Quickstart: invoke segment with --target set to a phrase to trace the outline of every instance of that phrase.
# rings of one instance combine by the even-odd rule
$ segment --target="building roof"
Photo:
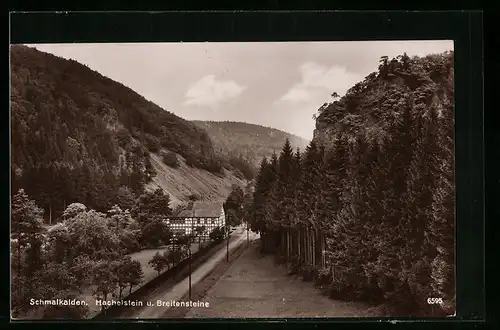
[[[223,207],[223,202],[219,201],[203,202],[205,201],[197,201],[193,203],[193,208],[188,210],[183,210],[176,216],[181,217],[204,217],[211,218],[220,217]]]
[[[193,216],[193,211],[191,210],[183,210],[176,216],[179,217],[189,217]]]

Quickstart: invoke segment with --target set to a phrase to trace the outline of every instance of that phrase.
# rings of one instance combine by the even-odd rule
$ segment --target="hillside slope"
[[[148,101],[129,88],[104,76],[73,60],[68,60],[21,45],[12,45],[11,50],[11,61],[12,191],[22,188],[51,216],[56,218],[68,203],[77,201],[97,210],[107,210],[116,200],[116,192],[121,185],[127,185],[135,194],[139,194],[156,173],[151,163],[150,154],[157,152],[162,148],[170,150],[190,160],[190,165],[217,173],[223,172],[222,164],[215,155],[211,140],[204,130]]]
[[[263,157],[270,157],[273,152],[279,152],[287,138],[290,140],[292,147],[297,148],[305,149],[309,141],[289,133],[284,132],[280,130],[259,125],[240,122],[234,122],[226,121],[222,122],[208,121],[192,121],[197,125],[205,130],[213,141],[215,150],[222,155],[228,155],[240,156],[254,164],[258,165]]]
[[[151,162],[155,170],[156,174],[147,186],[148,189],[153,190],[158,187],[160,187],[171,196],[171,206],[174,207],[180,204],[188,202],[190,195],[195,194],[203,200],[221,200],[226,198],[229,194],[233,185],[244,187],[248,181],[237,177],[230,171],[224,169],[224,175],[216,175],[205,170],[191,167],[187,165],[184,160],[180,157],[179,161],[180,165],[178,168],[172,168],[164,164],[159,156],[155,154],[151,154]]]

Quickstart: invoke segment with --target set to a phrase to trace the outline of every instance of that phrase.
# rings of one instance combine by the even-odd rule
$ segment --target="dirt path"
[[[313,286],[311,282],[304,282],[296,276],[288,276],[286,268],[275,264],[273,256],[260,256],[258,241],[253,241],[251,245],[230,267],[214,286],[208,291],[202,301],[209,302],[209,308],[192,308],[184,317],[189,318],[205,317],[212,318],[226,318],[303,317],[358,317],[369,316],[366,311],[369,306],[358,303],[336,301],[323,296]]]
[[[167,290],[157,290],[144,299],[144,301],[149,301],[155,305],[151,307],[146,306],[134,313],[133,318],[161,318],[169,308],[165,306],[156,306],[157,299],[164,302],[175,301],[179,301],[189,290],[189,278],[185,278],[173,287]],[[226,258],[226,246],[224,245],[214,256],[205,263],[199,267],[192,273],[191,279],[192,287],[199,282],[211,272],[219,262]],[[247,240],[246,233],[241,227],[235,232],[235,238],[229,245],[230,252]]]

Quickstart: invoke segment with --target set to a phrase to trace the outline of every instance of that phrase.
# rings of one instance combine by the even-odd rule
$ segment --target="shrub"
[[[121,208],[124,210],[131,210],[134,206],[136,197],[134,195],[130,188],[126,186],[121,186],[118,190],[115,197],[116,203]]]
[[[235,175],[239,178],[244,178],[248,180],[254,179],[255,175],[255,170],[253,166],[247,161],[245,159],[236,157],[232,157],[229,161],[230,165],[235,169]]]
[[[186,156],[186,165],[193,167],[199,167],[200,165],[199,161],[198,160],[194,155],[190,154]]]
[[[159,152],[161,145],[160,140],[154,136],[153,136],[149,134],[145,134],[145,141],[147,149],[152,152],[155,153]]]
[[[125,234],[127,235],[121,235],[120,238],[120,246],[125,252],[125,254],[129,254],[131,253],[138,252],[141,250],[141,246],[139,242],[137,241],[133,235]]]
[[[350,285],[349,285],[344,281],[338,280],[333,282],[330,286],[330,292],[329,297],[333,299],[344,300],[348,301],[348,300],[352,299],[351,292],[352,294],[352,289]]]
[[[176,154],[172,152],[165,152],[167,153],[163,153],[162,158],[163,163],[168,166],[172,168],[179,168],[180,164],[180,163]]]
[[[330,268],[326,267],[319,269],[314,279],[314,283],[320,288],[322,288],[325,286],[329,285],[332,281],[333,280]]]
[[[85,212],[87,211],[87,207],[84,204],[80,203],[72,203],[67,207],[63,213],[63,218],[65,219],[69,219],[73,218],[80,213]]]
[[[163,269],[165,269],[168,265],[168,261],[166,260],[164,255],[157,252],[153,257],[148,263],[158,274],[159,275]]]
[[[209,237],[212,240],[216,242],[222,241],[224,239],[225,235],[224,227],[216,227],[216,228],[211,231],[213,232],[210,232]]]
[[[125,128],[119,128],[115,136],[119,146],[124,148],[130,141],[131,137],[132,137],[129,131]]]
[[[241,171],[237,169],[233,172],[236,177],[240,179],[245,179],[245,177]]]
[[[314,278],[314,269],[312,266],[308,265],[305,265],[301,267],[300,275],[302,276],[303,281],[304,281],[308,282],[313,280]]]
[[[288,267],[289,271],[288,275],[294,275],[299,273],[301,268],[298,255],[296,255],[292,257],[290,263]]]
[[[198,194],[192,193],[194,194],[190,194],[188,197],[188,200],[193,201],[197,201],[201,199],[201,198]]]
[[[223,174],[223,169],[222,162],[215,158],[210,158],[202,161],[202,168],[214,174]]]

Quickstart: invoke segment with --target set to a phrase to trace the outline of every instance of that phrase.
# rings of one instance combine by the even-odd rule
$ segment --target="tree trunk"
[[[300,249],[300,242],[299,237],[300,229],[298,228],[296,228],[294,232],[294,255],[298,256],[296,257],[298,258],[300,253],[299,251]],[[297,259],[297,263],[299,260],[299,259]]]
[[[305,240],[304,229],[301,225],[300,227],[299,230],[299,264],[302,265],[305,261]]]
[[[291,250],[292,248],[290,233],[290,229],[289,227],[286,231],[286,260],[289,261],[292,254]]]
[[[263,232],[261,232],[261,252],[263,253],[265,249],[265,244],[266,240],[265,233]]]
[[[265,253],[266,236],[264,232],[261,232],[261,240],[260,244],[261,248],[261,253]]]
[[[321,245],[322,263],[322,267],[325,267],[326,265],[326,256],[324,252],[326,249],[326,238],[324,234],[321,234],[321,241],[322,245]]]
[[[313,266],[314,264],[314,237],[313,230],[310,226],[310,228],[308,228],[309,245],[309,251],[310,265]]]
[[[309,255],[310,265],[313,266],[314,266],[314,233],[312,228],[310,226],[309,231]]]
[[[49,209],[49,225],[53,224],[52,223],[52,204],[50,204]]]
[[[18,240],[17,245],[18,243],[17,250],[17,269],[18,285],[19,287],[17,288],[18,290],[19,299],[22,299],[22,295],[21,274],[22,269],[21,268],[21,255],[20,232],[18,235]]]
[[[298,225],[296,231],[295,235],[296,235],[296,247],[297,261],[299,265],[301,262],[301,233],[300,235],[301,230],[300,225]]]
[[[298,229],[296,228],[294,228],[293,235],[293,254],[294,258],[296,256],[298,257],[299,255],[299,246],[300,246],[298,238]],[[298,258],[297,260],[298,263]]]
[[[296,253],[299,261],[300,259],[300,228],[297,228],[295,235]]]
[[[322,266],[322,246],[321,231],[317,229],[315,229],[315,262],[316,266]]]
[[[305,225],[303,229],[302,228],[303,242],[303,263],[306,264],[307,264],[307,229]]]
[[[275,231],[274,240],[274,248],[273,252],[276,253],[280,253],[281,249],[280,242],[282,235],[281,231]]]
[[[108,293],[103,293],[103,297],[106,302],[107,300]],[[104,305],[102,305],[101,310],[102,311],[104,312],[106,310],[106,306]]]
[[[310,251],[311,265],[314,266],[315,266],[315,248],[316,244],[315,239],[315,233],[313,228],[311,227],[309,231],[310,241]]]
[[[268,253],[270,249],[271,243],[271,236],[270,232],[266,232],[266,240],[265,249],[265,253]]]
[[[308,266],[314,265],[313,264],[313,257],[312,259],[313,253],[313,239],[311,233],[311,229],[308,225],[307,229],[308,245]]]
[[[286,259],[286,230],[287,229],[283,228],[281,230],[281,240],[280,244],[281,248],[280,248],[282,256],[283,255]]]
[[[276,249],[276,231],[273,230],[272,234],[271,235],[272,242],[271,245],[270,250],[271,248],[270,253],[274,253]]]
[[[270,233],[269,237],[270,241],[269,252],[272,253],[274,252],[274,247],[276,243],[274,242],[276,241],[275,238],[275,233],[274,231]]]
[[[307,264],[308,266],[312,265],[311,254],[311,240],[310,229],[308,225],[307,227],[306,235],[307,237]]]
[[[316,265],[315,258],[315,251],[316,245],[315,236],[315,232],[313,228],[311,227],[309,232],[311,243],[310,249],[311,247],[310,253],[311,261],[311,265],[314,266]]]
[[[309,230],[309,226],[306,226],[305,237],[306,235],[306,265],[309,266],[310,264],[310,243]]]
[[[284,249],[285,260],[288,260],[288,229],[287,227],[284,231],[283,235],[284,239]]]

